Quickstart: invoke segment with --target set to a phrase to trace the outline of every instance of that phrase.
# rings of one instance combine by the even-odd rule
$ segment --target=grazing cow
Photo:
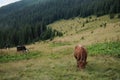
[[[87,53],[86,49],[82,46],[81,45],[77,45],[76,47],[75,45],[74,56],[76,59],[77,63],[77,67],[81,69],[84,69],[87,63],[86,61],[87,59]]]
[[[21,45],[19,45],[18,47],[17,45],[17,50],[18,52],[22,51],[23,52],[27,52],[28,51],[25,46]]]

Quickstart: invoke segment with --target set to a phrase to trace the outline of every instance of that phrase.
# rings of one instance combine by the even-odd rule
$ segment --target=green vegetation
[[[8,54],[0,54],[0,63],[3,62],[1,63],[12,61],[25,60],[27,60],[33,58],[37,58],[39,56],[40,58],[41,54],[40,52],[30,52],[24,53],[26,52],[21,53],[23,52],[18,52],[18,53],[10,55],[10,53]]]
[[[114,14],[110,14],[110,19],[113,19],[115,15]]]
[[[119,57],[120,57],[120,42],[110,42],[108,43],[98,43],[87,47],[89,52],[89,54],[95,55],[100,54],[112,55],[116,56],[115,55]]]

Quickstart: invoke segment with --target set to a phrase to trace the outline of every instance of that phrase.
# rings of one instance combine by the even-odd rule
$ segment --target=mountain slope
[[[54,29],[58,31],[61,31],[63,33],[63,37],[59,38],[59,37],[54,39],[53,42],[61,42],[65,43],[63,42],[72,43],[80,43],[86,45],[94,43],[95,45],[95,43],[104,42],[119,41],[120,39],[120,18],[118,18],[118,15],[114,15],[116,16],[112,19],[111,20],[109,15],[104,15],[106,16],[98,17],[94,16],[90,16],[86,18],[76,17],[77,18],[72,18],[68,20],[63,20],[57,21],[53,23],[48,25],[48,27],[52,27],[50,28]]]
[[[53,39],[53,37],[62,35],[60,32],[46,28],[48,27],[45,26],[57,20],[62,19],[69,19],[69,18],[78,16],[83,17],[91,15],[95,15],[100,16],[106,14],[110,14],[119,13],[120,11],[119,7],[120,7],[119,2],[120,4],[120,0],[102,0],[104,1],[96,0],[34,0],[23,0],[21,1],[7,6],[2,8],[0,8],[0,15],[3,17],[0,17],[0,38],[1,36],[0,42],[1,40],[0,46],[1,48],[5,47],[5,44],[9,44],[11,46],[15,46],[19,44],[26,44],[40,40],[45,40],[50,38]],[[57,32],[57,35],[54,34]],[[12,10],[13,9],[15,10]]]

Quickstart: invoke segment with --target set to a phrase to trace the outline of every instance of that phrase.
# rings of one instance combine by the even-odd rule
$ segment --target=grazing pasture
[[[98,44],[96,45],[92,45],[88,47],[88,51],[90,51],[88,57],[87,62],[89,63],[85,66],[87,67],[83,70],[79,70],[76,66],[76,61],[72,53],[73,52],[73,48],[68,48],[61,50],[58,51],[58,50],[52,53],[52,52],[47,53],[41,52],[31,52],[27,54],[6,54],[4,56],[0,56],[0,79],[3,80],[43,80],[41,79],[46,80],[77,80],[82,79],[87,80],[91,80],[95,79],[100,80],[115,80],[120,79],[120,62],[120,58],[118,55],[114,54],[109,54],[109,52],[106,56],[106,54],[97,54],[97,51],[94,55],[95,50],[96,52],[96,47],[94,50],[94,46],[96,46],[98,49],[98,53],[102,51],[100,50],[99,49],[99,45],[103,45],[102,44]],[[114,53],[118,53],[118,51],[114,51]],[[117,44],[118,43],[114,43],[116,47]],[[109,47],[110,44],[107,43]],[[117,48],[118,50],[120,47],[120,46]],[[106,52],[106,51],[104,48],[104,52]],[[48,44],[52,45],[49,43],[47,43],[48,46]]]

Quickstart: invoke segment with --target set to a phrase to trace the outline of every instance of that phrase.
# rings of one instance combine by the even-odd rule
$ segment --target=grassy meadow
[[[48,25],[48,27],[52,27],[52,28],[60,31],[64,34],[63,35],[62,37],[57,37],[52,40],[43,41],[39,41],[33,44],[27,45],[26,46],[29,50],[29,52],[24,54],[25,53],[16,52],[16,48],[11,48],[6,50],[4,49],[0,49],[0,80],[120,80],[120,19],[116,17],[118,16],[117,15],[112,19],[109,18],[109,15],[107,15],[100,17],[92,16],[85,18],[79,18],[79,17],[68,19],[70,20],[60,20]],[[81,70],[77,69],[76,65],[76,61],[73,55],[74,47],[74,46],[78,44],[82,44],[87,48],[88,52],[88,57],[87,61],[88,63],[85,69]]]

